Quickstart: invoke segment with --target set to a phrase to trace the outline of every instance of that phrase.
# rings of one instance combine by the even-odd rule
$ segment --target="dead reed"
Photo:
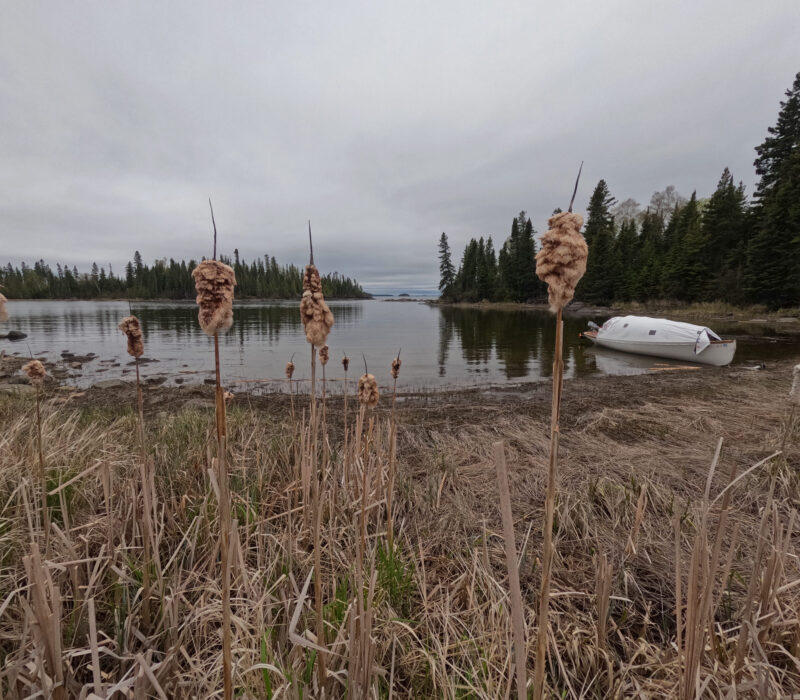
[[[198,318],[202,330],[209,336],[213,336],[215,363],[215,420],[217,444],[216,469],[210,470],[210,477],[215,484],[219,507],[219,550],[222,573],[222,629],[223,651],[223,687],[225,700],[233,700],[231,617],[231,538],[238,540],[235,521],[231,518],[229,477],[227,465],[227,417],[220,369],[219,332],[227,331],[233,324],[233,297],[236,281],[233,269],[216,260],[217,233],[213,210],[209,199],[214,234],[213,259],[201,262],[192,272],[197,290]]]
[[[585,272],[588,249],[580,231],[583,221],[580,215],[572,213],[572,207],[580,176],[580,169],[568,211],[556,214],[548,220],[550,228],[541,238],[541,248],[536,257],[536,275],[547,284],[551,311],[556,312],[556,324],[550,433],[549,464],[543,528],[542,577],[540,592],[536,659],[534,675],[534,700],[543,698],[547,643],[549,631],[549,609],[551,574],[553,555],[553,530],[558,472],[558,456],[560,429],[559,423],[563,383],[563,307],[573,298],[575,287]]]
[[[507,545],[499,510],[493,442],[504,440],[523,612],[528,622],[535,620],[542,534],[531,524],[543,519],[550,417],[538,391],[525,398],[502,395],[410,397],[396,405],[398,423],[394,558],[385,557],[383,506],[388,480],[390,405],[367,409],[360,445],[351,426],[348,450],[353,479],[341,482],[343,397],[329,396],[330,463],[320,462],[320,511],[325,514],[322,556],[326,678],[319,686],[316,602],[312,592],[314,531],[299,515],[302,502],[287,507],[287,495],[301,492],[287,396],[252,397],[227,415],[231,508],[240,525],[229,532],[235,693],[242,697],[468,697],[484,700],[514,696],[515,653],[509,610]],[[786,405],[776,400],[791,384],[791,369],[781,365],[768,372],[714,372],[715,392],[704,392],[709,376],[577,380],[564,399],[561,470],[554,528],[548,691],[559,697],[680,697],[686,682],[686,644],[699,656],[699,696],[748,698],[792,696],[800,682],[796,648],[800,579],[796,564],[800,543],[795,516],[800,456],[795,432],[783,443]],[[50,549],[39,567],[25,564],[38,533],[37,495],[24,476],[36,457],[26,396],[0,398],[0,671],[3,697],[48,696],[62,679],[66,697],[200,697],[223,690],[222,587],[213,429],[204,410],[190,407],[179,391],[145,392],[145,428],[159,500],[154,506],[153,555],[162,576],[149,631],[142,624],[141,565],[137,556],[114,556],[109,548],[108,529],[119,553],[137,551],[140,475],[135,424],[118,399],[91,392],[65,404],[43,396],[42,438],[60,506],[53,505]],[[706,589],[705,644],[678,640],[676,621],[690,612],[701,623]],[[717,467],[708,478],[715,445],[710,435],[725,436]],[[742,628],[748,630],[737,680],[733,669]],[[307,410],[296,431],[307,446],[311,427]],[[713,586],[711,569],[717,538],[721,540]],[[719,523],[729,493],[725,527]],[[679,594],[669,573],[678,570]]]
[[[0,294],[0,322],[5,322],[9,320],[9,315],[6,307],[7,299],[1,292]]]
[[[43,452],[41,406],[43,384],[47,374],[46,370],[41,361],[33,359],[22,366],[22,370],[26,375],[31,384],[35,387],[36,395],[35,399],[36,437],[39,473],[39,486],[41,493],[41,507],[42,529],[44,537],[44,548],[46,553],[49,547],[50,527],[50,519],[48,503],[48,489],[47,472]]]

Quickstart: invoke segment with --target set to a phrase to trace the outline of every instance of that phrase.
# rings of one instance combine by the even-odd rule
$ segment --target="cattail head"
[[[402,363],[400,359],[399,355],[393,359],[391,365],[391,376],[395,379],[397,379],[399,375],[399,371]]]
[[[118,327],[127,337],[128,344],[127,349],[128,354],[136,358],[140,357],[144,354],[143,338],[140,323],[136,316],[131,315],[123,318]]]
[[[232,268],[216,260],[204,260],[192,272],[197,292],[196,301],[200,308],[198,315],[200,326],[207,335],[212,336],[221,331],[227,331],[233,324],[233,304],[234,288],[236,284],[235,274]]]
[[[9,316],[6,307],[7,298],[0,292],[0,322],[8,321]]]
[[[334,321],[333,315],[323,297],[320,275],[315,265],[310,264],[305,267],[303,279],[303,294],[300,305],[301,317],[305,330],[307,341],[313,345],[319,347],[325,345],[326,340]]]
[[[576,285],[585,273],[588,254],[588,250],[585,240],[579,231],[584,221],[580,214],[569,212],[559,212],[548,220],[549,229],[541,238],[541,248],[536,257],[536,272],[538,277],[547,283],[550,307],[553,312],[561,309],[572,300]]]
[[[793,374],[793,381],[790,393],[790,402],[800,406],[800,363],[794,367]]]
[[[285,373],[288,380],[291,380],[295,369],[295,365],[294,364],[291,360],[286,364]]]
[[[377,405],[379,400],[379,395],[378,384],[373,374],[366,373],[359,378],[358,385],[358,397],[361,404],[367,407],[373,407]]]
[[[47,375],[46,370],[41,361],[35,359],[23,365],[22,370],[24,371],[31,383],[38,386],[42,384]]]
[[[345,354],[342,359],[342,364],[345,374],[348,370],[350,361],[348,357]]]
[[[319,356],[321,365],[324,366],[328,363],[329,359],[329,349],[328,345],[323,345],[319,351]]]

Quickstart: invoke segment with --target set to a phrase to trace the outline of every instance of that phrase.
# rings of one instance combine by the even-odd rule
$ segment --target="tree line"
[[[0,289],[9,299],[64,299],[68,298],[89,299],[117,298],[189,300],[196,296],[192,271],[197,264],[194,260],[157,259],[152,265],[145,264],[137,250],[132,260],[125,264],[123,275],[116,275],[110,264],[107,269],[93,262],[90,273],[80,273],[75,266],[56,264],[55,270],[43,260],[15,267],[10,263],[0,269]],[[287,299],[300,297],[302,293],[302,270],[294,265],[279,265],[274,256],[264,256],[248,261],[241,259],[236,248],[233,259],[220,255],[220,260],[233,267],[237,282],[236,297]],[[323,293],[329,298],[370,298],[356,281],[335,272],[322,276]]]
[[[600,180],[589,199],[584,235],[590,250],[586,273],[576,289],[575,300],[598,304],[659,299],[692,302],[721,300],[738,305],[757,303],[773,308],[800,306],[800,72],[781,103],[777,124],[769,128],[767,137],[756,149],[755,171],[760,178],[751,200],[726,167],[711,197],[700,199],[695,192],[685,199],[671,186],[653,195],[644,211],[633,198],[617,203],[604,180]],[[546,286],[535,277],[535,231],[524,210],[513,219],[511,232],[496,256],[492,237],[469,240],[458,268],[454,267],[446,233],[439,240],[440,288],[444,301],[496,301],[537,302],[546,300]]]

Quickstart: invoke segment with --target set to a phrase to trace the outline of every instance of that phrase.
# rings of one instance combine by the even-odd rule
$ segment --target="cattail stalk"
[[[321,647],[325,647],[325,633],[322,596],[321,544],[320,532],[321,526],[320,489],[321,474],[318,469],[318,428],[316,398],[316,353],[319,346],[322,360],[322,349],[325,349],[323,369],[328,357],[325,342],[334,321],[333,316],[324,299],[319,272],[314,263],[310,220],[308,225],[310,256],[309,263],[305,268],[303,280],[303,294],[300,305],[301,319],[304,326],[307,340],[311,346],[311,422],[310,469],[313,482],[312,502],[313,516],[315,598],[317,644]],[[317,657],[318,684],[321,689],[326,681],[325,656],[320,652]]]
[[[217,440],[216,473],[219,492],[219,534],[222,575],[223,655],[224,700],[233,700],[230,585],[231,579],[229,550],[232,525],[230,508],[229,479],[226,460],[227,443],[226,409],[220,369],[219,332],[229,330],[233,321],[233,295],[236,282],[234,271],[228,266],[216,260],[217,233],[213,210],[209,199],[214,235],[214,259],[201,262],[192,272],[197,290],[198,318],[201,327],[206,334],[213,337],[215,361],[215,423]]]
[[[396,428],[396,415],[395,410],[397,382],[401,365],[400,354],[400,349],[397,355],[393,360],[391,364],[391,373],[393,380],[392,402],[390,428],[390,438],[389,471],[387,492],[386,496],[387,502],[387,537],[390,556],[394,556],[393,502],[393,496],[396,467],[396,443],[397,439]]]
[[[151,616],[150,604],[151,594],[151,583],[150,579],[152,560],[151,542],[152,532],[152,495],[150,491],[150,477],[146,452],[144,429],[143,402],[143,393],[140,375],[140,364],[139,359],[144,351],[141,326],[137,317],[131,315],[122,319],[118,328],[126,335],[128,343],[127,352],[134,358],[136,377],[137,409],[137,433],[140,455],[140,477],[141,481],[143,514],[142,521],[142,534],[144,558],[142,569],[142,611],[143,625],[146,630],[150,630]]]
[[[563,308],[572,299],[576,285],[585,272],[588,250],[580,229],[583,222],[581,215],[571,213],[580,175],[579,171],[568,212],[557,213],[549,221],[550,229],[541,238],[542,247],[536,257],[536,274],[547,283],[551,311],[556,311],[556,329],[553,371],[553,382],[550,429],[551,433],[543,535],[542,576],[539,603],[538,628],[534,677],[534,700],[541,700],[543,695],[549,619],[548,620],[553,552],[553,527],[558,466],[559,428],[560,411],[563,383]]]
[[[37,448],[38,454],[39,476],[41,495],[42,523],[44,535],[44,548],[46,553],[49,547],[50,520],[48,502],[46,467],[43,452],[41,409],[41,390],[46,374],[45,366],[38,360],[33,359],[21,367],[36,390],[36,412]]]

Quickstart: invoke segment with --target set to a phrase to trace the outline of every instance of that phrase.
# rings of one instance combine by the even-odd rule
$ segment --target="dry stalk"
[[[143,407],[143,391],[141,381],[139,359],[144,352],[141,324],[136,316],[131,315],[122,319],[118,327],[127,336],[127,353],[134,357],[136,382],[137,408],[137,433],[140,455],[140,473],[142,497],[142,530],[143,552],[142,579],[142,615],[144,628],[149,632],[151,625],[151,569],[153,564],[152,547],[153,518],[149,466],[146,453]]]
[[[559,420],[563,382],[563,307],[573,298],[575,287],[585,271],[588,249],[580,231],[583,221],[580,215],[572,213],[572,207],[580,176],[580,169],[568,212],[554,215],[549,221],[550,229],[541,238],[542,249],[536,255],[536,275],[547,283],[551,311],[556,311],[556,329],[553,372],[550,449],[543,533],[542,577],[540,592],[536,660],[534,680],[534,700],[543,698],[546,655],[549,623],[548,619],[553,551],[552,535],[558,471]]]
[[[229,330],[233,321],[233,291],[236,284],[235,275],[230,267],[216,260],[216,248],[217,234],[213,211],[211,207],[212,222],[214,230],[214,259],[201,262],[192,272],[197,290],[198,317],[201,327],[207,335],[213,336],[215,363],[215,422],[217,441],[216,468],[216,478],[219,491],[219,537],[222,574],[223,658],[224,700],[232,700],[233,694],[232,665],[231,611],[230,594],[231,581],[230,560],[230,530],[232,526],[230,509],[229,478],[227,466],[227,432],[226,409],[220,369],[219,332]]]
[[[392,360],[391,367],[391,374],[393,381],[391,419],[390,421],[389,470],[387,492],[386,496],[387,530],[388,545],[390,556],[394,556],[394,531],[393,508],[393,498],[396,467],[396,450],[397,436],[396,413],[395,409],[396,403],[396,396],[397,382],[401,365],[400,354],[401,350],[399,350],[397,356]]]
[[[527,652],[525,636],[525,623],[519,576],[519,568],[517,559],[511,501],[506,463],[504,441],[493,443],[494,462],[496,467],[500,506],[503,525],[506,561],[508,571],[514,643],[518,700],[525,700],[527,696],[527,673],[526,664]]]
[[[41,494],[42,527],[44,536],[44,547],[46,553],[49,549],[50,521],[48,502],[47,474],[43,452],[41,406],[41,392],[46,373],[44,365],[38,360],[33,359],[22,367],[36,392],[35,410],[39,475],[39,483]]]

